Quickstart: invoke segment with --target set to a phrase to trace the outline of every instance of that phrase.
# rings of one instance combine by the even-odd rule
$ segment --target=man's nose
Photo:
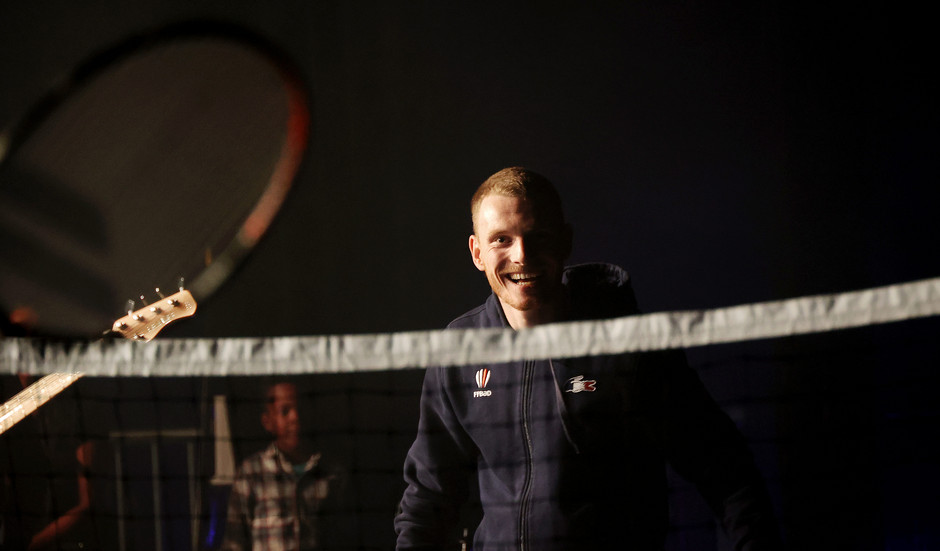
[[[515,263],[524,263],[526,257],[528,245],[523,238],[519,238],[514,241],[510,250],[510,260]]]

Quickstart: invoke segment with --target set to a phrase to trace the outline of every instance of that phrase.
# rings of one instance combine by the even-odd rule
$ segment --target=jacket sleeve
[[[768,493],[746,441],[731,420],[712,399],[697,375],[689,366],[681,352],[652,353],[656,360],[655,372],[661,377],[662,398],[663,442],[667,457],[676,472],[694,484],[717,516],[736,551],[776,550],[782,548]]]
[[[475,447],[455,416],[449,397],[445,390],[446,368],[431,368],[426,372],[420,404],[420,416],[417,436],[406,458],[403,476],[407,484],[394,524],[397,535],[397,549],[445,549],[457,545],[457,520],[460,507],[467,497],[469,477],[475,467],[476,457]]]

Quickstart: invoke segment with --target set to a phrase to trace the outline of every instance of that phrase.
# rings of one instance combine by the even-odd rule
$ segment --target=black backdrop
[[[92,6],[53,1],[5,8],[2,19],[0,123],[11,123],[86,56],[136,32],[193,17],[217,18],[245,25],[277,44],[300,65],[313,98],[312,141],[296,185],[273,229],[244,268],[183,332],[203,336],[276,335],[436,328],[479,300],[487,289],[466,256],[467,199],[476,184],[503,166],[520,163],[545,173],[562,188],[576,232],[575,260],[607,260],[623,264],[633,273],[645,310],[709,307],[877,285],[937,275],[940,263],[929,245],[938,233],[933,198],[937,128],[936,89],[924,75],[931,66],[929,37],[918,13],[888,5],[829,7],[797,3],[671,2],[642,7],[625,3],[541,6],[534,3],[338,2],[140,2],[133,6],[104,1]],[[258,299],[250,317],[242,308]]]
[[[201,305],[197,317],[166,329],[167,337],[223,337],[387,331],[435,328],[482,300],[488,289],[467,258],[468,197],[483,178],[506,165],[525,165],[542,172],[559,185],[576,232],[574,261],[610,260],[631,270],[642,307],[647,311],[714,307],[900,282],[940,274],[936,208],[937,88],[927,76],[935,70],[926,13],[889,3],[731,2],[584,3],[482,2],[455,4],[446,2],[196,2],[169,0],[129,3],[107,0],[85,4],[53,0],[5,6],[0,17],[0,123],[11,123],[84,57],[133,33],[193,17],[222,19],[246,26],[280,46],[298,64],[312,96],[312,139],[295,186],[269,233],[227,284]],[[777,416],[776,423],[792,428],[835,406],[878,418],[882,411],[844,399],[842,383],[858,378],[855,364],[805,365],[805,374],[825,370],[823,393],[803,413]],[[930,407],[905,429],[904,447],[917,448],[924,428],[935,427],[936,408]],[[890,531],[916,528],[858,528],[872,549],[891,539]],[[814,377],[776,376],[779,393],[821,383]],[[875,359],[864,370],[864,381],[879,381],[891,368]],[[820,500],[801,493],[785,516],[800,517],[798,508]],[[843,489],[831,488],[827,503],[847,506]],[[733,374],[712,374],[707,383],[719,391]],[[936,480],[936,453],[929,452],[923,470]],[[883,425],[872,422],[853,429],[870,437]],[[935,365],[936,351],[911,361],[918,366]],[[790,453],[792,473],[799,474],[799,453]],[[893,487],[893,480],[868,481],[874,488]]]

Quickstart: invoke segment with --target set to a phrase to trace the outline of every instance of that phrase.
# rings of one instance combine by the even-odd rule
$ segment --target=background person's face
[[[298,450],[300,446],[300,423],[296,390],[292,384],[279,384],[272,387],[269,395],[272,399],[268,404],[262,418],[264,427],[275,436],[277,446],[282,452],[289,454]]]

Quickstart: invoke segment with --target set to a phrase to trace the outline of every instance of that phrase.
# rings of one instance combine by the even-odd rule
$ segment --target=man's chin
[[[508,306],[518,311],[528,311],[539,307],[543,301],[537,296],[515,293],[506,292],[501,295],[498,295],[504,306]]]

